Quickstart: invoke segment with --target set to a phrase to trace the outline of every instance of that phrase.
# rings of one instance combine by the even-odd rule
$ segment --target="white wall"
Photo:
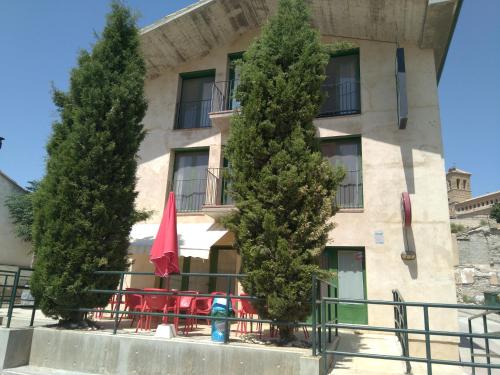
[[[30,254],[31,246],[30,244],[19,239],[15,234],[15,228],[9,216],[9,210],[5,205],[5,201],[8,196],[13,193],[19,193],[23,192],[20,188],[0,173],[0,267],[3,265],[30,266],[32,261],[32,255]]]

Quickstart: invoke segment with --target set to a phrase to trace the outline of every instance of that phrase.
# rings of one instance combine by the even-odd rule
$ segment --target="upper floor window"
[[[357,114],[361,112],[360,97],[360,89],[359,54],[356,50],[351,53],[340,56],[332,56],[326,68],[326,78],[321,90],[325,93],[325,98],[319,112],[319,117],[323,117],[344,115]]]
[[[180,100],[178,107],[176,129],[205,128],[211,126],[209,115],[208,115],[211,110],[212,93],[215,74],[214,70],[191,73],[181,75],[182,80]]]
[[[327,140],[321,143],[321,149],[322,153],[330,162],[334,166],[342,166],[345,170],[346,174],[344,179],[338,188],[336,196],[336,206],[340,208],[363,208],[363,187],[362,168],[361,139],[358,137],[333,140]]]

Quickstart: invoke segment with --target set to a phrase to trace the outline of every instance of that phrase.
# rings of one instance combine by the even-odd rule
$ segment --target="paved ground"
[[[358,352],[374,354],[393,355],[397,356],[401,355],[401,348],[398,339],[392,335],[384,335],[364,333],[362,334],[355,334],[341,331],[339,345],[337,350],[349,352]],[[356,357],[338,357],[330,375],[401,375],[405,374],[405,363],[400,361],[372,359]],[[462,368],[457,367],[433,365],[433,375],[462,375],[466,374]],[[427,374],[426,364],[412,363],[412,374],[416,375]]]
[[[477,356],[474,362],[482,363],[486,363],[486,358],[480,356],[485,354],[485,339],[473,339],[474,348],[474,352]],[[487,316],[488,333],[496,333],[500,338],[500,316],[497,314],[491,314]],[[496,339],[492,340],[489,340],[490,353],[494,356],[499,356],[491,359],[491,363],[500,364],[500,339]],[[469,311],[459,311],[459,327],[462,332],[468,332],[468,318],[476,313],[480,313],[482,311],[476,311],[472,313]],[[462,361],[467,362],[471,362],[470,351],[470,341],[467,339],[461,339],[460,344],[460,356]],[[472,330],[476,333],[484,333],[482,318],[477,318],[473,320]],[[476,375],[484,375],[488,374],[487,369],[481,369],[480,368],[476,369]],[[500,374],[500,370],[495,369],[491,370],[491,374]],[[465,370],[467,374],[473,374],[470,367]]]

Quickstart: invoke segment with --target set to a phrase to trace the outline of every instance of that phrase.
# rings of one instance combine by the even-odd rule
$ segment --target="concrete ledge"
[[[72,371],[104,374],[163,374],[167,375],[202,374],[214,375],[225,374],[256,374],[263,375],[280,373],[294,375],[322,375],[321,357],[310,357],[310,350],[298,349],[261,347],[234,343],[226,345],[180,338],[168,340],[151,337],[142,337],[95,332],[67,331],[48,328],[35,328],[33,335],[33,341],[30,359],[30,366],[34,366]]]
[[[33,328],[2,328],[0,330],[0,369],[3,369],[27,365],[29,360],[33,333]]]

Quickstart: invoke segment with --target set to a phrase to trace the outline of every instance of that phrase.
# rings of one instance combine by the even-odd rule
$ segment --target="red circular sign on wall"
[[[403,192],[401,198],[401,206],[403,219],[403,223],[404,227],[411,227],[412,217],[411,202],[409,193],[407,192]]]

